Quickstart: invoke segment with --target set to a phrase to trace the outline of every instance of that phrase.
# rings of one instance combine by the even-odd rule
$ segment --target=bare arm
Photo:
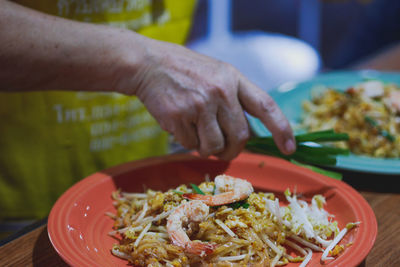
[[[143,37],[130,31],[85,23],[76,22],[44,14],[18,5],[8,1],[0,0],[0,91],[56,90],[79,90],[98,91],[116,89],[117,81],[130,72],[135,73],[138,65],[144,54]],[[125,56],[129,50],[133,50],[137,53],[129,53],[129,64]]]
[[[242,150],[250,134],[244,112],[246,111],[260,119],[272,133],[280,150],[287,154],[292,153],[295,149],[294,139],[289,123],[276,104],[269,95],[249,81],[233,67],[227,64],[193,52],[181,46],[150,39],[130,31],[104,26],[75,22],[43,14],[4,0],[0,0],[0,91],[58,90],[103,91],[114,91],[130,95],[137,95],[164,130],[172,133],[182,145],[191,149],[195,148],[204,156],[215,155],[224,159],[232,159]]]

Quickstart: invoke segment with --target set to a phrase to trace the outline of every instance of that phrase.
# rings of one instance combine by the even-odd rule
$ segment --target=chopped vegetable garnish
[[[205,195],[205,194],[197,185],[190,183],[192,184],[190,184],[194,191],[198,194]]]
[[[247,202],[247,198],[246,200],[237,201],[226,205],[227,206],[233,209],[234,210],[235,210],[242,207],[242,208],[247,209],[249,207],[249,203]],[[219,205],[221,206],[214,206],[214,208],[218,209],[220,207],[225,205]]]
[[[249,205],[246,201],[247,200],[241,200],[243,201],[239,201],[226,205],[232,208],[233,209],[237,209],[241,207],[246,209],[250,206]]]
[[[183,195],[185,193],[175,190],[172,191],[180,195]]]
[[[367,123],[368,123],[378,131],[380,135],[384,137],[388,140],[392,142],[393,142],[395,141],[395,137],[385,130],[381,129],[376,121],[372,118],[368,116],[365,116],[364,118]]]

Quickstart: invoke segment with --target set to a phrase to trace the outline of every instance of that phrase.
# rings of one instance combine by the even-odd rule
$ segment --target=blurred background
[[[276,86],[286,82],[295,82],[308,79],[318,73],[333,70],[347,69],[359,61],[368,58],[397,43],[400,38],[400,1],[395,0],[261,0],[199,0],[191,33],[188,39],[187,46],[192,49],[230,63],[239,69],[255,83],[267,91]]]

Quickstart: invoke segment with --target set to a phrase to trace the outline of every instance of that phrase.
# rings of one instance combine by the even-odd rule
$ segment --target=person
[[[44,218],[57,198],[75,182],[96,171],[124,162],[167,153],[167,131],[187,149],[197,149],[202,157],[214,155],[224,160],[231,160],[242,150],[250,134],[244,112],[259,118],[270,130],[279,149],[287,155],[295,150],[294,137],[287,119],[269,95],[252,83],[230,65],[196,53],[181,46],[190,27],[190,18],[196,2],[190,0],[182,1],[110,0],[100,1],[78,0],[19,0],[15,2],[0,0],[0,115],[2,126],[0,133],[0,219],[3,231],[9,221]]]

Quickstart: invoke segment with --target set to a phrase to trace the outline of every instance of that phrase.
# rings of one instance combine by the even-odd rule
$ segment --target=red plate
[[[296,189],[298,193],[323,194],[327,199],[326,210],[335,215],[341,229],[349,222],[361,221],[361,224],[346,235],[347,241],[353,241],[353,245],[347,248],[344,253],[334,260],[322,266],[338,266],[349,267],[359,265],[369,252],[373,245],[377,234],[377,224],[375,216],[371,208],[362,196],[350,186],[342,182],[324,176],[277,158],[253,154],[243,153],[230,163],[211,159],[202,159],[192,155],[173,155],[131,162],[94,174],[79,182],[66,191],[58,200],[51,211],[48,222],[48,233],[51,241],[58,254],[69,264],[73,266],[127,266],[127,262],[112,255],[110,249],[117,241],[108,235],[108,231],[112,230],[113,220],[106,216],[105,212],[115,212],[111,198],[111,193],[119,188],[129,192],[143,192],[144,187],[159,190],[167,190],[180,184],[199,183],[203,181],[206,174],[213,178],[218,174],[225,173],[238,177],[245,178],[252,183],[256,190],[270,192],[282,192],[287,188]],[[320,253],[313,253],[313,259],[308,266],[320,266]],[[299,266],[292,263],[285,266]]]

